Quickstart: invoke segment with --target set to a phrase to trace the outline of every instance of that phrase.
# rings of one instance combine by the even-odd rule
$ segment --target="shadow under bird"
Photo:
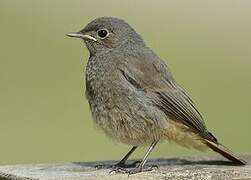
[[[111,17],[100,17],[89,23],[85,28],[78,32],[66,34],[69,36],[83,39],[89,51],[90,55],[86,69],[86,96],[89,102],[94,122],[98,128],[102,129],[107,136],[115,140],[132,146],[132,148],[119,163],[113,166],[113,171],[120,172],[126,172],[130,174],[151,170],[151,168],[144,167],[148,156],[157,144],[159,142],[166,140],[175,142],[186,147],[191,147],[203,151],[209,148],[219,153],[237,165],[244,165],[247,163],[238,157],[228,149],[218,142],[215,136],[208,131],[201,115],[196,108],[193,101],[185,91],[174,79],[169,68],[145,43],[141,36],[127,23],[122,19]],[[139,145],[150,145],[148,150],[145,155],[140,164],[126,164],[126,161]],[[135,166],[129,169],[125,168]]]

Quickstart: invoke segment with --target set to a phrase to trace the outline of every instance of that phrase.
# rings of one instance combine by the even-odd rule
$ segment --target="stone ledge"
[[[161,179],[165,180],[182,179],[251,179],[251,155],[241,155],[249,164],[245,166],[235,166],[233,165],[219,156],[205,157],[186,157],[178,158],[156,159],[150,159],[147,163],[148,165],[155,164],[160,168],[149,172],[145,172],[133,175],[130,176],[130,180],[144,180]],[[110,169],[95,169],[95,165],[102,164],[113,164],[117,162],[113,161],[102,161],[100,162],[81,162],[50,164],[41,164],[19,165],[8,165],[0,166],[0,180],[31,180],[35,179],[48,180],[71,180],[88,179],[92,180],[107,179],[128,179],[128,174],[109,174]]]

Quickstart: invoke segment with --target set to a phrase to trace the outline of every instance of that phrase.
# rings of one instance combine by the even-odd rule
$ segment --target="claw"
[[[121,173],[126,174],[124,173],[129,173],[129,171],[125,168],[135,168],[138,166],[136,165],[140,163],[140,161],[136,161],[130,164],[120,163],[118,163],[112,166],[112,170],[108,173],[110,174],[114,172],[117,173]]]
[[[146,168],[138,167],[133,169],[129,171],[128,172],[128,177],[133,174],[136,174],[142,172],[146,172],[151,171],[158,168],[158,166],[157,165],[153,165],[151,166]]]
[[[125,174],[130,172],[125,168],[120,167],[116,167],[112,169],[109,173],[110,174],[114,173],[112,172],[116,173],[120,173]]]
[[[129,170],[125,168],[121,167],[115,167],[108,173],[110,174],[114,173],[112,172],[117,173],[128,174],[128,177],[133,174],[136,174],[142,172],[146,172],[151,171],[158,168],[158,166],[156,165],[152,165],[152,166],[145,168],[143,168],[139,166],[135,168]]]
[[[113,168],[111,169],[124,168],[133,168],[137,167],[137,165],[142,161],[135,161],[135,162],[128,164],[123,163],[119,163],[112,165],[103,164],[95,165],[94,167],[97,169],[108,169]]]

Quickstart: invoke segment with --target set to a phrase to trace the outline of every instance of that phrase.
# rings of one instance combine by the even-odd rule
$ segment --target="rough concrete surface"
[[[236,166],[222,158],[218,156],[208,157],[190,157],[178,158],[156,159],[152,159],[147,162],[147,166],[153,165],[153,164],[158,166],[158,168],[152,171],[139,173],[129,176],[129,180],[147,180],[158,179],[162,180],[191,179],[198,179],[202,180],[207,179],[251,179],[251,155],[241,155],[249,164],[245,166]],[[92,180],[109,179],[128,179],[128,175],[129,174],[111,173],[110,174],[111,168],[97,169],[94,167],[101,164],[110,165],[116,163],[115,161],[104,161],[100,162],[80,162],[52,164],[41,164],[19,165],[6,165],[0,166],[0,180],[25,180],[29,179],[54,180],[77,180],[88,179]]]

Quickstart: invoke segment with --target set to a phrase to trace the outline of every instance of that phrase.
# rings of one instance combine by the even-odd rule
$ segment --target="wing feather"
[[[122,71],[124,76],[134,84],[141,88],[141,91],[143,88],[146,92],[149,91],[157,95],[153,97],[153,103],[163,111],[171,119],[179,122],[191,128],[195,132],[199,134],[203,137],[214,142],[217,142],[216,138],[209,132],[207,130],[205,124],[201,115],[196,108],[192,100],[188,95],[183,88],[178,85],[173,78],[170,71],[163,61],[159,59],[145,61],[142,63],[139,59],[135,59],[129,62],[132,64]]]

